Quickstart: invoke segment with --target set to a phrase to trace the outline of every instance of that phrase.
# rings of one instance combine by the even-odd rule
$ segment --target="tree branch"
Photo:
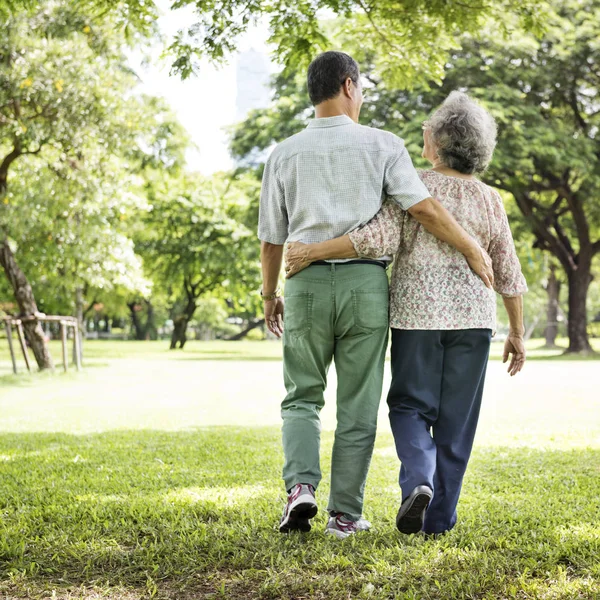
[[[580,252],[583,250],[588,250],[591,242],[590,237],[589,226],[582,203],[577,195],[568,193],[570,194],[566,194],[567,203],[572,213],[575,224],[580,245]]]
[[[365,4],[362,0],[358,0],[358,4],[362,9],[367,17],[367,18],[375,31],[384,42],[387,45],[393,49],[397,50],[397,46],[389,40],[387,36],[383,33],[379,27],[375,22],[371,14],[371,8],[365,5]]]
[[[21,153],[24,155],[35,155],[41,152],[42,149],[44,144],[40,144],[40,146],[35,150],[26,150]]]
[[[88,313],[93,309],[94,305],[98,302],[95,298],[83,312],[82,315],[84,319]]]
[[[567,248],[560,239],[553,235],[549,229],[548,224],[541,221],[539,217],[535,214],[531,197],[525,192],[512,193],[523,215],[530,223],[534,234],[541,248],[551,251],[561,263],[567,273],[571,272],[577,269],[574,252],[569,251],[570,245]]]
[[[10,166],[17,158],[23,154],[20,144],[16,140],[12,151],[7,155],[5,157],[0,164],[0,197],[4,195],[7,191],[7,186],[8,170]]]
[[[558,218],[554,218],[553,222],[553,226],[560,241],[566,249],[570,256],[575,256],[575,253],[573,249],[570,241],[564,231],[558,220]]]
[[[579,125],[583,132],[588,136],[588,126],[580,111],[575,91],[576,82],[573,80],[573,87],[569,95],[568,103],[572,110],[576,121]]]
[[[193,292],[193,290],[190,277],[186,275],[185,277],[184,275],[184,289],[189,301],[193,296],[192,290]]]

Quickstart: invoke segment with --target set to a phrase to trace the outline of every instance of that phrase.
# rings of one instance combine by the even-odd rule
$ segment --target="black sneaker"
[[[397,529],[402,533],[411,534],[420,532],[423,526],[425,513],[433,496],[433,492],[429,486],[423,485],[415,487],[410,495],[403,501],[397,514],[396,523]]]

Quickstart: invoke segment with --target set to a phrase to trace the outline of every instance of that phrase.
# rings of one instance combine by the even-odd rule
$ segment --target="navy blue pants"
[[[388,397],[389,417],[398,456],[401,462],[400,483],[404,500],[417,485],[428,485],[433,491],[433,498],[426,513],[423,530],[428,533],[440,533],[451,529],[456,523],[456,509],[477,426],[492,333],[491,329],[473,329],[452,331],[428,330],[404,330],[392,329],[392,382]]]

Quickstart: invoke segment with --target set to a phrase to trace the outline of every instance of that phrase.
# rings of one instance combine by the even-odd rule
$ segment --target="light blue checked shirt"
[[[341,236],[368,222],[381,208],[383,200],[388,197],[405,210],[431,196],[416,172],[402,139],[391,133],[357,124],[346,115],[312,120],[305,130],[285,140],[274,149],[266,164],[262,182],[258,237],[263,241],[278,245],[291,241],[317,243]]]

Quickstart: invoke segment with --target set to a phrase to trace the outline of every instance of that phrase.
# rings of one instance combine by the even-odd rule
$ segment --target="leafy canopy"
[[[145,206],[143,174],[146,169],[174,171],[181,165],[189,139],[162,100],[134,95],[137,79],[129,70],[123,51],[124,35],[110,20],[90,26],[88,17],[68,2],[44,2],[34,10],[12,14],[6,21],[7,27],[0,31],[0,185],[0,229],[10,238],[22,269],[29,277],[45,310],[68,311],[76,288],[83,287],[89,291],[124,289],[148,295],[150,283],[144,276],[140,257],[135,254],[132,237],[138,214]]]
[[[147,195],[149,203],[136,238],[136,250],[144,259],[147,274],[155,283],[156,287],[170,291],[172,301],[187,299],[194,301],[203,296],[211,296],[229,301],[232,308],[255,315],[258,294],[251,295],[248,290],[258,290],[260,273],[259,252],[256,240],[256,207],[260,184],[253,176],[214,176],[209,178],[188,174],[170,178],[156,172],[155,178],[149,181]]]
[[[377,72],[394,85],[412,85],[419,80],[440,82],[448,52],[457,47],[458,34],[468,32],[476,34],[491,21],[499,38],[511,35],[520,27],[538,34],[542,31],[547,14],[546,3],[539,0],[488,0],[468,2],[460,0],[303,0],[292,2],[273,0],[171,0],[171,9],[191,9],[196,18],[192,24],[178,32],[168,50],[173,57],[172,71],[185,78],[197,71],[202,58],[221,64],[236,49],[240,38],[253,24],[267,23],[275,56],[288,72],[304,68],[318,52],[343,44],[343,48],[362,56],[372,48],[380,49],[377,58]],[[107,17],[133,41],[156,34],[157,3],[152,0],[80,0],[77,4],[78,11],[89,16],[90,21],[98,22]],[[25,8],[33,8],[37,3],[30,0],[6,0],[0,14]]]
[[[249,2],[236,0],[177,0],[172,7],[193,7],[198,20],[186,30],[180,31],[170,49],[176,55],[172,70],[186,78],[198,68],[198,57],[220,62],[236,49],[239,38],[253,24],[260,20],[268,23],[270,34],[269,42],[273,45],[275,55],[288,73],[305,68],[315,54],[337,45],[343,35],[344,47],[360,55],[371,48],[379,48],[376,70],[391,83],[397,85],[411,85],[418,79],[439,81],[443,74],[443,67],[448,51],[456,46],[456,32],[477,32],[486,22],[493,21],[500,37],[520,26],[540,33],[545,17],[544,5],[535,0],[500,0],[493,2],[466,2],[455,0],[404,0],[400,2],[389,0],[319,0],[282,3],[277,0],[253,0]]]

